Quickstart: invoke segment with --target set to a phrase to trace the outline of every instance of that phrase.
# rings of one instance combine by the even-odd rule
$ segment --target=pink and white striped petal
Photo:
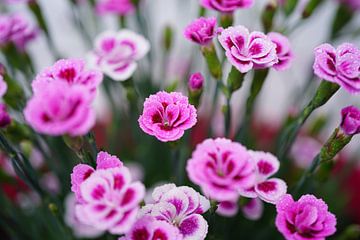
[[[274,174],[279,170],[280,164],[279,160],[273,155],[270,153],[259,151],[249,151],[250,154],[252,158],[255,162],[256,163],[257,175],[257,182],[261,182],[265,180]]]
[[[179,227],[180,232],[183,236],[183,240],[201,240],[205,239],[206,236],[208,231],[208,225],[206,221],[201,215],[197,214],[193,214],[185,218],[180,222]]]
[[[282,196],[286,194],[287,190],[287,186],[285,182],[281,179],[275,178],[273,178],[258,184],[255,186],[255,190],[259,197],[261,199],[264,201],[269,203],[276,204],[277,202]]]

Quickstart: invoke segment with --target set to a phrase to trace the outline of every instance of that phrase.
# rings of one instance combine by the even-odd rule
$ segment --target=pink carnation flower
[[[257,69],[270,67],[279,62],[276,50],[276,44],[273,43],[270,38],[263,33],[254,31],[250,33],[245,27],[241,26],[237,26],[235,27],[230,27],[222,31],[218,38],[222,47],[226,50],[225,54],[230,63],[240,71],[240,72],[245,73],[249,71],[253,68]]]
[[[349,43],[344,43],[336,49],[329,44],[323,44],[319,46],[315,49],[315,61],[313,66],[314,72],[317,76],[325,80],[339,84],[341,86],[350,93],[360,93],[360,49],[354,45]]]
[[[165,185],[155,188],[152,195],[154,203],[145,205],[142,209],[140,216],[151,216],[158,220],[167,222],[178,228],[181,235],[179,239],[186,240],[203,240],[207,236],[208,224],[201,214],[205,213],[210,207],[210,201],[191,188],[186,186],[176,187],[176,184],[165,184]]]
[[[97,88],[101,83],[103,79],[103,76],[101,72],[93,70],[86,70],[84,61],[80,59],[61,59],[56,62],[53,66],[49,67],[37,75],[36,79],[32,83],[32,87],[34,94],[43,91],[43,87],[50,82],[55,81],[61,81],[66,83],[70,86],[84,86],[90,93],[92,97],[95,97]]]
[[[240,195],[251,198],[255,198],[257,197],[266,202],[274,204],[287,192],[287,186],[285,182],[281,179],[277,178],[269,178],[273,175],[279,170],[280,163],[278,159],[274,156],[272,154],[258,151],[248,151],[256,165],[256,178],[255,185],[242,191],[241,191]]]
[[[157,220],[151,216],[143,216],[135,222],[131,230],[127,233],[125,237],[118,238],[121,240],[179,240],[181,239],[178,228],[169,223],[165,221]]]
[[[43,85],[42,91],[36,92],[28,102],[24,110],[25,119],[37,132],[55,136],[60,135],[68,134],[72,136],[77,136],[86,134],[91,129],[95,123],[95,113],[91,106],[92,99],[89,92],[82,86],[71,86],[61,81],[54,81],[50,84]]]
[[[154,136],[161,141],[165,142],[178,140],[184,135],[184,131],[194,126],[197,121],[197,116],[195,107],[189,103],[187,97],[178,92],[166,93],[168,92],[161,91],[147,98],[144,103],[143,113],[138,120],[141,129],[148,134]]]
[[[235,11],[236,9],[243,8],[249,8],[253,6],[254,2],[254,0],[201,0],[201,5],[206,8],[218,11],[225,13],[229,13]]]
[[[76,205],[77,204],[76,199],[74,194],[70,194],[66,197],[65,202],[65,209],[64,220],[67,226],[69,226],[72,230],[76,238],[96,238],[102,235],[104,231],[100,230],[97,229],[91,226],[84,224],[78,220],[75,213]]]
[[[271,32],[267,34],[267,35],[276,46],[276,51],[278,59],[278,63],[274,64],[273,68],[279,71],[281,71],[285,70],[289,68],[293,59],[294,59],[294,55],[290,45],[290,42],[288,38],[283,35],[279,33],[273,32]]]
[[[18,14],[11,15],[6,15],[0,16],[0,45],[3,45],[11,43],[15,44],[19,51],[23,51],[28,43],[36,37],[38,33],[38,29],[30,25],[28,20],[23,17],[22,15]]]
[[[208,139],[198,145],[192,154],[192,158],[188,160],[186,169],[190,180],[201,187],[203,193],[210,198],[219,201],[227,201],[237,199],[241,190],[248,188],[254,185],[255,179],[255,167],[253,162],[245,147],[238,143],[222,138],[218,138],[216,139]]]
[[[106,14],[114,14],[118,15],[123,16],[133,13],[135,11],[135,7],[131,0],[99,0],[96,6],[97,13],[101,15]]]
[[[360,133],[360,109],[354,106],[349,106],[344,108],[343,108],[341,112],[342,118],[340,126],[343,132],[348,135],[354,135]]]
[[[319,199],[312,195],[303,195],[296,203],[293,199],[291,195],[287,194],[276,204],[277,214],[275,222],[277,228],[287,240],[298,240],[302,239],[315,240],[325,240],[326,237],[333,235],[336,231],[336,217],[328,211],[328,206],[323,200]]]
[[[185,30],[184,33],[185,38],[186,38],[191,41],[201,45],[205,45],[209,44],[216,35],[216,25],[217,19],[214,17],[204,18],[206,17],[200,17],[188,25]]]
[[[111,78],[117,81],[123,81],[129,79],[135,71],[137,67],[137,61],[143,58],[148,52],[150,48],[150,44],[145,38],[138,34],[129,30],[122,30],[118,32],[107,31],[101,34],[96,38],[95,44],[95,48],[89,55],[89,62]]]
[[[145,193],[145,187],[139,182],[132,182],[130,172],[117,157],[112,156],[105,152],[99,152],[97,159],[97,166],[96,170],[89,166],[84,164],[80,164],[75,166],[71,175],[72,190],[75,194],[78,203],[76,206],[76,216],[82,223],[93,227],[99,230],[106,230],[113,234],[123,234],[130,230],[135,221],[139,209],[139,205],[143,198]]]

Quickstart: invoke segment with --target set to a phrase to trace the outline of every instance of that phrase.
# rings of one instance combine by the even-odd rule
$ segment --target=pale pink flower
[[[74,194],[70,194],[66,197],[65,202],[65,209],[64,220],[67,226],[71,228],[75,237],[80,238],[96,238],[100,236],[105,232],[101,230],[99,230],[91,226],[81,223],[76,216],[75,212],[76,204],[77,204],[76,199]]]
[[[257,197],[266,202],[274,204],[287,192],[287,186],[285,182],[281,179],[277,178],[269,178],[273,175],[279,170],[280,164],[279,160],[272,154],[259,151],[248,151],[256,165],[256,179],[255,184],[251,187],[241,191],[240,195],[246,197],[251,198],[255,198]]]
[[[133,74],[137,68],[137,62],[145,56],[150,49],[150,43],[142,36],[129,30],[121,30],[118,32],[106,31],[98,36],[95,41],[95,49],[90,53],[88,58],[91,65],[97,68],[114,80],[119,81],[123,81],[129,79]]]
[[[182,240],[202,240],[206,237],[208,229],[208,224],[201,214],[205,213],[210,207],[210,201],[190,187],[184,186],[178,187],[174,184],[166,184],[154,189],[152,196],[155,203],[146,205],[142,208],[140,216],[151,216],[158,220],[167,222],[178,228]]]
[[[206,8],[214,10],[225,13],[230,13],[238,9],[243,8],[248,8],[252,7],[255,1],[256,0],[201,0],[201,5]]]
[[[267,34],[267,35],[276,46],[276,51],[278,59],[277,63],[273,65],[274,70],[282,71],[287,69],[290,67],[292,60],[293,62],[294,56],[293,51],[292,51],[289,39],[285,36],[279,33],[275,32],[271,32]]]
[[[211,199],[219,201],[231,201],[238,198],[240,191],[249,188],[255,184],[255,167],[253,162],[245,147],[238,143],[224,138],[218,138],[216,139],[208,139],[198,145],[192,154],[192,158],[188,160],[186,169],[190,180],[201,187],[202,192]]]
[[[60,135],[68,134],[72,136],[77,136],[87,134],[95,123],[95,113],[91,106],[92,98],[89,92],[82,86],[69,86],[68,84],[61,81],[53,81],[52,83],[43,85],[42,90],[33,95],[31,99],[28,101],[24,111],[25,119],[37,132],[55,136]]]
[[[123,237],[119,238],[119,240],[178,240],[182,239],[179,233],[178,228],[169,223],[165,221],[157,220],[151,216],[144,216],[137,220],[129,232]]]
[[[0,98],[1,98],[6,94],[7,90],[8,86],[7,88],[7,84],[4,79],[2,75],[0,75]]]
[[[333,235],[336,231],[336,217],[328,211],[328,206],[323,200],[319,199],[312,195],[303,195],[298,201],[294,201],[291,195],[287,194],[276,204],[277,214],[275,224],[277,228],[287,240],[301,240],[305,239],[310,240],[325,240],[326,237]]]
[[[197,115],[195,107],[188,102],[188,98],[179,92],[174,92],[168,93],[164,91],[160,91],[154,95],[151,95],[145,100],[144,105],[143,113],[138,120],[141,129],[148,134],[154,136],[159,140],[165,142],[179,140],[184,134],[185,130],[189,129],[195,125],[197,121]]]
[[[214,17],[204,18],[206,17],[200,17],[189,24],[186,28],[184,32],[184,36],[189,40],[198,44],[203,45],[208,45],[216,35],[216,25],[217,19]]]
[[[40,179],[40,185],[46,190],[50,193],[55,195],[59,193],[60,191],[60,185],[59,178],[52,172],[48,172],[44,174],[43,175]]]
[[[96,5],[96,9],[97,13],[101,15],[106,14],[113,14],[123,16],[133,13],[135,11],[135,7],[131,0],[98,0],[97,4]]]
[[[270,38],[263,33],[254,31],[250,33],[248,29],[241,25],[234,27],[230,27],[222,31],[218,38],[222,47],[226,50],[225,54],[229,62],[241,72],[245,73],[249,71],[254,68],[257,69],[267,68],[272,66],[278,62],[278,57],[276,51],[276,44],[272,42]]]
[[[311,137],[305,136],[299,136],[294,143],[292,147],[290,152],[290,156],[294,159],[295,164],[299,167],[305,169],[311,166],[312,161],[320,151],[322,144],[317,140]]]
[[[85,164],[80,164],[75,167],[71,176],[72,190],[75,194],[78,203],[76,206],[76,217],[83,223],[91,226],[99,230],[106,230],[113,234],[122,234],[128,232],[131,228],[136,219],[139,209],[139,205],[143,198],[145,193],[145,187],[139,182],[132,182],[129,170],[125,167],[119,159],[104,152],[99,152],[97,159],[97,166],[96,170]]]
[[[60,59],[53,65],[40,72],[32,83],[32,88],[34,93],[36,94],[41,91],[44,86],[50,82],[55,81],[61,81],[66,83],[70,86],[74,86],[78,85],[83,86],[89,91],[92,97],[95,97],[97,88],[101,83],[103,79],[103,76],[101,72],[96,70],[89,70],[85,69],[85,62],[80,59]]]
[[[323,44],[315,48],[315,61],[313,66],[314,72],[318,77],[324,80],[339,84],[342,87],[350,93],[355,94],[360,92],[360,49],[354,45],[349,43],[344,43],[336,49],[329,44]]]
[[[341,114],[342,118],[340,126],[343,132],[348,135],[354,135],[360,133],[360,109],[354,106],[350,106],[346,107],[341,110]]]

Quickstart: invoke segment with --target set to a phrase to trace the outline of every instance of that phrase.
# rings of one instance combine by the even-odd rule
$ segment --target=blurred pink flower
[[[206,17],[201,17],[195,20],[186,27],[184,33],[185,38],[186,38],[191,41],[201,45],[205,45],[209,44],[216,35],[216,25],[217,19],[214,17],[204,18]]]
[[[255,184],[255,167],[253,162],[245,147],[238,143],[224,138],[218,138],[216,139],[208,139],[197,145],[196,149],[192,154],[192,158],[188,160],[186,169],[190,180],[201,187],[202,192],[211,199],[219,201],[231,201],[238,198],[240,191],[249,188]]]
[[[95,41],[95,48],[88,56],[89,63],[100,70],[114,80],[119,81],[123,81],[129,79],[135,71],[137,67],[137,61],[143,58],[148,52],[150,48],[150,44],[145,38],[138,34],[129,30],[121,30],[118,32],[114,32],[110,31],[104,32],[97,37]]]
[[[11,15],[4,15],[0,16],[0,46],[12,43],[19,49],[17,50],[23,51],[28,43],[36,37],[38,33],[38,29],[30,25],[29,21],[19,14],[13,14]]]
[[[157,220],[151,216],[143,216],[135,222],[132,228],[124,237],[120,237],[119,240],[181,240],[180,236],[179,231],[176,227],[165,221]]]
[[[0,98],[1,98],[6,94],[7,90],[7,84],[4,80],[3,76],[0,75]]]
[[[271,32],[267,34],[267,35],[276,46],[276,51],[278,58],[278,63],[274,64],[273,68],[279,71],[281,71],[285,70],[289,68],[294,58],[294,56],[293,52],[291,48],[289,39],[285,36],[279,33],[273,32]]]
[[[222,216],[227,217],[231,217],[235,216],[238,212],[239,208],[238,199],[237,199],[233,201],[225,201],[219,202],[218,207],[216,211],[216,213]]]
[[[43,175],[40,180],[40,183],[42,187],[50,193],[55,195],[59,193],[60,191],[60,183],[58,177],[52,172],[48,172],[44,174]]]
[[[10,116],[7,111],[6,106],[5,104],[1,103],[0,104],[0,128],[4,128],[8,126],[11,122],[11,120]]]
[[[274,204],[287,192],[287,186],[285,182],[281,179],[277,178],[269,178],[273,175],[279,170],[280,163],[278,159],[273,155],[269,153],[258,151],[248,151],[252,159],[256,165],[256,180],[254,185],[249,188],[245,189],[240,192],[240,195],[250,198],[257,198],[257,197],[266,202]]]
[[[360,10],[360,1],[358,0],[337,0],[341,3],[346,5],[351,9],[356,10]]]
[[[325,240],[326,237],[333,235],[336,231],[336,217],[328,211],[328,206],[323,200],[319,199],[312,195],[303,195],[298,201],[294,201],[291,195],[287,194],[276,204],[277,214],[275,224],[277,228],[287,240],[296,240],[300,239],[317,240]]]
[[[206,8],[218,11],[225,13],[233,12],[234,11],[241,8],[248,8],[252,7],[255,1],[256,0],[201,0],[201,5]]]
[[[305,169],[309,167],[311,165],[312,161],[315,157],[320,151],[322,144],[314,138],[306,136],[298,136],[291,149],[290,154],[291,156],[294,160],[296,165],[301,168]]]
[[[249,201],[249,202],[242,207],[242,211],[245,217],[250,220],[256,220],[260,219],[263,213],[264,206],[263,205],[263,200],[262,202],[259,198],[255,198],[250,200]]]
[[[91,226],[81,223],[76,216],[75,212],[76,202],[77,204],[76,199],[74,194],[70,194],[66,197],[65,202],[65,209],[64,220],[67,226],[69,226],[72,230],[76,238],[96,238],[102,235],[104,231],[100,230],[97,229]]]
[[[106,14],[113,14],[123,16],[133,13],[135,11],[135,7],[131,0],[98,0],[97,4],[96,5],[96,9],[97,13],[101,15]]]
[[[148,134],[154,136],[159,140],[164,142],[175,141],[181,138],[186,130],[189,129],[195,125],[197,120],[196,108],[188,102],[188,98],[179,92],[174,92],[168,93],[164,91],[160,91],[154,95],[151,95],[145,100],[144,105],[143,113],[138,120],[141,129]]]
[[[138,182],[132,182],[130,172],[117,157],[108,154],[104,152],[99,152],[97,159],[97,169],[95,170],[88,165],[82,164],[75,166],[71,175],[72,189],[77,199],[76,212],[76,217],[83,223],[91,226],[99,230],[106,230],[113,234],[123,234],[130,230],[135,221],[139,209],[139,205],[143,198],[145,193],[145,189],[142,183]]]
[[[315,48],[315,61],[313,66],[314,72],[318,77],[324,80],[336,83],[338,84],[350,93],[354,94],[360,92],[360,49],[354,45],[349,43],[342,44],[336,49],[329,44],[323,44]]]
[[[167,222],[178,228],[181,235],[179,239],[188,240],[203,240],[207,236],[208,224],[201,214],[205,213],[210,207],[210,201],[190,187],[184,186],[178,187],[174,184],[165,184],[165,185],[155,188],[152,195],[155,203],[146,205],[142,208],[140,216],[151,216],[158,220]]]
[[[55,136],[68,134],[72,136],[77,136],[87,134],[93,126],[95,122],[95,113],[91,106],[92,98],[89,92],[84,87],[79,85],[75,86],[70,86],[66,83],[62,81],[53,81],[52,83],[43,85],[41,91],[37,91],[28,102],[24,110],[25,119],[37,132]]]
[[[353,106],[349,106],[342,109],[341,114],[342,116],[341,125],[340,125],[343,132],[348,135],[354,135],[359,133],[360,131],[360,111],[357,107]]]
[[[273,43],[270,38],[263,33],[254,31],[250,33],[246,27],[240,26],[235,27],[230,27],[222,31],[218,38],[222,47],[226,50],[225,54],[229,62],[241,72],[245,73],[249,71],[254,68],[257,69],[270,67],[279,62],[276,51],[276,44]]]
[[[96,70],[89,70],[85,69],[85,62],[81,59],[61,59],[56,62],[53,66],[47,68],[37,75],[35,79],[32,83],[32,87],[34,94],[41,92],[43,87],[47,84],[52,81],[61,81],[66,83],[70,86],[77,86],[75,85],[83,86],[87,89],[93,98],[95,97],[97,88],[101,83],[103,79],[103,76],[101,72]]]

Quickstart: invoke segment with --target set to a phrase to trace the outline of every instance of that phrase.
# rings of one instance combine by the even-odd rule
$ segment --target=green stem
[[[339,89],[339,85],[326,81],[322,81],[315,94],[313,98],[293,122],[288,125],[280,135],[279,142],[277,150],[277,157],[281,160],[286,156],[294,141],[300,129],[305,122],[314,110],[325,104]]]
[[[251,87],[250,88],[250,94],[247,100],[246,104],[246,108],[245,117],[236,135],[236,139],[241,141],[242,143],[248,137],[250,124],[251,124],[252,115],[253,113],[256,100],[264,84],[269,72],[269,69],[260,69],[262,70],[257,70],[255,71]]]

